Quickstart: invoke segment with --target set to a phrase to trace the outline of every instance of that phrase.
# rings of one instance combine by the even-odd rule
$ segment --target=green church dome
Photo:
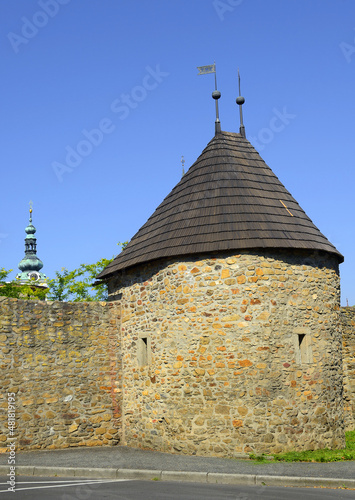
[[[46,280],[46,276],[42,273],[38,272],[43,268],[43,262],[39,259],[37,255],[36,242],[37,241],[35,236],[36,230],[32,223],[32,208],[30,208],[30,214],[29,223],[25,230],[27,234],[25,238],[25,255],[18,265],[19,270],[22,271],[15,278],[21,281],[42,281]]]

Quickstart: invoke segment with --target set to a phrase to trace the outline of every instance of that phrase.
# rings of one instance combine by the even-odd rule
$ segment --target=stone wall
[[[339,317],[339,284],[337,263],[332,258],[315,254],[306,258],[301,254],[289,258],[281,253],[264,255],[243,253],[151,264],[124,274],[110,283],[110,297],[115,302],[101,303],[75,303],[28,301],[0,297],[0,403],[3,410],[0,425],[0,449],[5,448],[8,431],[6,423],[7,392],[15,392],[17,449],[55,448],[120,444],[173,452],[228,456],[241,452],[270,453],[285,450],[343,446],[341,344]],[[343,336],[344,401],[346,429],[354,430],[355,364],[355,308],[341,308]]]
[[[0,297],[0,354],[1,372],[0,391],[2,414],[0,433],[0,446],[5,447],[8,434],[6,418],[7,392],[15,393],[17,449],[50,448],[61,448],[71,446],[113,445],[119,443],[120,425],[120,375],[119,337],[120,305],[116,303],[71,303],[17,300]]]
[[[337,259],[327,255],[299,253],[291,257],[280,252],[260,255],[246,252],[238,255],[202,256],[192,259],[159,262],[126,272],[111,281],[109,288],[110,299],[122,297],[122,361],[125,368],[123,379],[123,442],[131,446],[194,454],[233,456],[239,452],[269,453],[290,450],[343,447],[344,443],[341,350],[341,334],[339,320],[339,277]]]
[[[344,381],[344,414],[346,430],[355,430],[355,306],[351,307],[347,307],[341,308],[341,316],[343,339],[343,359]]]

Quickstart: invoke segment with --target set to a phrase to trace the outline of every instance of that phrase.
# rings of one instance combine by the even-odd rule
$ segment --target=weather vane
[[[216,65],[215,61],[213,65],[212,65],[197,67],[199,71],[198,75],[202,75],[212,73],[216,74],[215,75],[215,89],[212,93],[212,96],[216,103],[216,111],[215,132],[216,134],[220,132],[221,132],[221,126],[219,118],[218,100],[221,96],[221,94],[217,89],[216,66]]]

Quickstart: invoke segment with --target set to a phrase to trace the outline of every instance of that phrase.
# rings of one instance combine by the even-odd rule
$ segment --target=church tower
[[[43,268],[43,262],[37,257],[36,241],[37,241],[35,236],[36,230],[32,223],[32,201],[30,204],[30,214],[29,223],[25,230],[27,234],[25,241],[25,256],[18,265],[18,267],[21,272],[17,274],[16,279],[20,281],[21,284],[27,284],[31,283],[42,286],[47,286],[45,282],[47,276],[39,271]]]

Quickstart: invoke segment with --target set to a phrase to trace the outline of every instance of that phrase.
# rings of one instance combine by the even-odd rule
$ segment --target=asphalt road
[[[7,479],[3,475],[0,479],[0,499],[2,500],[18,498],[22,500],[112,500],[206,500],[252,500],[256,499],[269,500],[300,500],[331,500],[350,499],[355,500],[355,490],[346,490],[318,488],[303,488],[255,487],[191,483],[145,481],[109,480],[94,480],[65,478],[65,480],[52,478],[34,477],[17,477],[15,491],[16,496],[11,492],[7,492]]]
[[[324,463],[304,463],[300,462],[290,463],[256,463],[250,460],[240,460],[212,457],[191,456],[174,454],[132,448],[121,446],[101,447],[90,448],[82,447],[59,450],[20,451],[16,453],[16,466],[77,467],[162,470],[169,471],[199,471],[206,472],[268,475],[337,478],[355,479],[355,461],[351,461]],[[0,465],[7,465],[8,454],[0,454]]]

